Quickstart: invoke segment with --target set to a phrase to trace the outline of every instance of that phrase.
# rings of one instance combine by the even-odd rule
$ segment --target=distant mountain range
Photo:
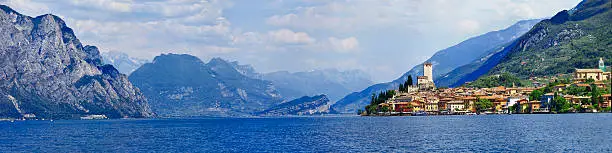
[[[131,73],[142,65],[149,62],[148,60],[131,57],[126,54],[122,52],[102,52],[101,54],[103,61],[103,63],[112,65],[116,68],[123,74],[129,75]]]
[[[341,98],[345,95],[359,90],[373,84],[369,75],[363,71],[357,70],[339,71],[335,69],[326,69],[324,70],[316,70],[305,72],[299,72],[291,73],[286,71],[282,71],[269,73],[263,75],[263,79],[271,81],[286,99],[292,99],[301,97],[322,94],[326,94],[329,98],[333,102]]]
[[[109,118],[140,117],[150,117],[154,115],[150,108],[146,99],[137,88],[133,87],[125,75],[121,74],[111,65],[103,65],[97,46],[83,46],[74,34],[71,28],[67,27],[63,20],[56,16],[48,14],[39,16],[34,18],[23,15],[4,5],[0,5],[0,118],[15,118],[28,117],[62,119],[72,119],[87,115],[104,115]]]
[[[491,32],[471,38],[458,44],[437,52],[429,59],[427,61],[433,63],[433,73],[436,85],[440,87],[445,86],[450,86],[455,83],[457,79],[452,80],[447,78],[452,75],[446,73],[458,73],[456,72],[451,72],[456,68],[474,61],[478,61],[497,51],[499,47],[511,42],[525,33],[540,20],[538,18],[533,20],[526,20],[520,21],[505,29]],[[423,75],[421,63],[404,74],[399,78],[391,82],[376,84],[369,87],[359,92],[352,93],[337,101],[332,107],[332,109],[341,113],[353,113],[367,105],[372,94],[380,92],[385,90],[398,88],[399,84],[404,82],[410,74],[416,81],[416,76]]]
[[[166,54],[155,57],[152,63],[146,63],[131,74],[129,78],[149,99],[152,109],[161,116],[246,116],[253,115],[272,107],[276,108],[287,106],[286,102],[304,96],[322,94],[328,92],[338,97],[348,93],[355,89],[369,85],[370,81],[368,75],[360,71],[317,70],[308,72],[298,72],[294,73],[284,72],[276,72],[265,74],[257,73],[251,65],[242,65],[237,62],[229,62],[220,58],[213,58],[207,63],[202,62],[199,58],[185,54]],[[286,109],[280,109],[273,112],[283,114],[278,111]],[[291,104],[299,105],[297,100]]]

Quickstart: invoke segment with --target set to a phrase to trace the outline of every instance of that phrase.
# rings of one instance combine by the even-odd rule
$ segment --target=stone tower
[[[604,63],[603,58],[600,58],[599,63],[599,69],[600,69],[604,72],[606,72],[606,68]]]
[[[432,64],[429,62],[425,62],[427,63],[424,63],[423,75],[427,77],[429,81],[433,82]]]

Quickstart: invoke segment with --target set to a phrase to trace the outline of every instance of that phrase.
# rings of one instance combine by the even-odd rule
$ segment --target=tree
[[[388,106],[382,106],[381,111],[382,112],[390,112],[390,110]]]
[[[413,86],[414,84],[413,85],[413,80],[411,75],[408,75],[408,76],[407,80],[405,84],[407,84],[409,86]]]
[[[530,97],[529,95],[530,100],[539,100],[540,98],[544,93],[540,90],[535,90],[531,92]]]
[[[592,91],[591,89],[591,105],[596,106],[594,105],[598,106],[595,108],[599,110],[601,108],[598,108],[599,105],[602,101],[603,103],[603,98],[601,94],[601,93],[597,87],[597,86],[592,84],[591,87]]]
[[[563,113],[567,113],[570,109],[572,107],[570,103],[564,98],[556,94],[555,95],[553,101],[554,105],[554,109],[556,112]]]
[[[586,79],[585,83],[590,84],[595,82],[596,81],[592,78],[587,78],[589,79]]]
[[[476,107],[478,112],[482,112],[485,111],[489,109],[493,106],[492,102],[491,102],[487,99],[478,99],[478,100],[475,104]]]
[[[391,98],[395,95],[395,90],[389,90],[385,91],[381,91],[378,95],[374,94],[372,94],[371,100],[370,104],[366,106],[366,111],[370,114],[377,112],[378,108],[378,105],[385,102],[387,100]]]

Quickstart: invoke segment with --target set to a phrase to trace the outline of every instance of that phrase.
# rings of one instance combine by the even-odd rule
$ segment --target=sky
[[[288,71],[293,72],[332,68],[340,70],[358,69],[370,74],[374,82],[386,82],[395,79],[416,65],[423,62],[436,52],[478,35],[505,28],[520,20],[550,17],[562,10],[571,8],[578,4],[580,0],[301,0],[105,0],[0,0],[0,4],[7,5],[25,15],[34,16],[50,13],[62,17],[73,30],[82,43],[99,47],[102,52],[114,51],[126,53],[130,56],[149,60],[163,53],[188,53],[199,57],[205,61],[217,57],[252,65],[258,72]]]

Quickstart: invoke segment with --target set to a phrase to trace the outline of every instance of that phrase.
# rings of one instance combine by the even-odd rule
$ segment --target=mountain
[[[0,5],[0,117],[17,118],[34,115],[38,118],[72,119],[87,115],[104,115],[110,118],[137,117],[149,117],[153,116],[146,99],[139,90],[130,83],[125,75],[121,74],[111,65],[103,65],[97,46],[83,46],[63,20],[56,16],[48,14],[39,16],[34,18],[20,14],[7,6]]]
[[[569,11],[562,11],[558,13],[550,19],[544,20],[537,24],[527,33],[508,46],[506,51],[498,53],[499,60],[488,60],[491,66],[478,68],[485,74],[498,74],[506,72],[522,78],[526,78],[532,76],[548,76],[552,75],[572,73],[575,68],[597,68],[599,58],[612,59],[612,15],[611,10],[612,2],[608,0],[587,0],[582,2],[577,6]]]
[[[234,62],[230,62],[230,63],[234,69],[243,75],[254,79],[263,79],[263,78],[262,74],[258,73],[251,65],[247,64],[242,65],[237,62],[239,61],[232,61]]]
[[[284,103],[275,106],[258,113],[259,115],[266,116],[271,116],[294,115],[306,115],[325,114],[330,113],[330,100],[324,95],[311,96],[313,97],[306,96]]]
[[[345,95],[359,90],[373,84],[368,74],[359,70],[339,71],[335,69],[326,69],[324,70],[316,70],[305,72],[298,72],[292,73],[285,71],[281,71],[264,74],[263,79],[271,81],[276,86],[280,93],[282,95],[287,99],[293,99],[308,95],[327,94],[331,101],[335,101],[341,98]]]
[[[108,64],[110,64],[117,68],[122,74],[126,74],[128,75],[130,74],[139,67],[145,63],[148,63],[149,61],[144,59],[140,59],[128,56],[128,55],[122,52],[104,52],[100,54],[102,55],[103,63]]]
[[[532,29],[516,40],[498,48],[481,59],[460,67],[452,71],[445,76],[451,76],[437,81],[441,82],[445,81],[454,82],[451,86],[460,86],[466,82],[473,81],[483,76],[507,73],[523,78],[527,78],[531,76],[547,76],[559,74],[565,74],[573,72],[575,68],[597,68],[598,58],[611,59],[612,55],[610,51],[612,47],[610,19],[612,19],[612,15],[610,15],[610,2],[603,0],[590,0],[588,1],[583,1],[574,8],[569,11],[562,11],[558,13],[550,19],[543,20],[535,25]]]
[[[148,98],[152,109],[160,115],[165,116],[248,116],[261,111],[278,104],[282,101],[281,97],[274,87],[271,82],[252,78],[245,76],[234,68],[235,65],[220,58],[213,58],[207,63],[202,62],[199,58],[185,54],[163,54],[154,58],[153,62],[145,64],[133,72],[129,77],[135,86],[139,87]]]
[[[490,54],[499,50],[501,46],[503,46],[511,42],[525,33],[529,31],[532,26],[540,21],[539,19],[538,19],[520,21],[507,28],[502,30],[489,32],[485,34],[470,38],[458,44],[437,52],[429,59],[427,61],[433,63],[433,73],[436,84],[439,87],[450,86],[454,83],[454,80],[448,81],[440,81],[437,79],[448,77],[446,74],[459,67],[482,59],[486,57]],[[365,105],[369,104],[369,100],[373,93],[377,93],[385,90],[397,88],[399,84],[404,82],[410,74],[416,81],[416,77],[423,74],[422,70],[423,64],[415,66],[409,71],[405,73],[399,78],[391,82],[376,84],[369,87],[359,92],[355,92],[348,95],[336,102],[332,107],[332,109],[341,113],[355,113],[358,109],[362,109]],[[469,67],[463,69],[469,69]]]

